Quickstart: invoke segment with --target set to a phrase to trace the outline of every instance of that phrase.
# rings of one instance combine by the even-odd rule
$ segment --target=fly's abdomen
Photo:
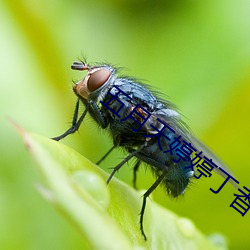
[[[150,139],[147,147],[145,147],[137,157],[148,164],[151,168],[153,172],[156,176],[160,176],[161,174],[165,173],[165,177],[162,182],[162,183],[166,190],[171,196],[176,197],[184,193],[185,190],[190,182],[190,179],[193,175],[193,171],[189,168],[190,164],[191,156],[189,157],[182,154],[182,145],[179,136],[174,133],[170,131],[163,131],[163,133],[156,136]]]

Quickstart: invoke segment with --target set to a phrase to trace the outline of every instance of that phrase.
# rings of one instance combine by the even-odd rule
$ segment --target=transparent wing
[[[199,152],[202,151],[205,156],[213,161],[218,167],[218,168],[214,168],[213,171],[215,172],[225,179],[229,178],[228,177],[224,172],[220,170],[219,167],[229,174],[230,175],[236,180],[235,176],[229,168],[206,146],[191,134],[191,132],[186,124],[181,120],[181,116],[180,115],[177,111],[170,109],[161,109],[156,112],[152,112],[149,120],[149,124],[146,124],[148,133],[155,133],[155,132],[150,125],[151,124],[152,124],[160,130],[159,125],[159,121],[157,121],[157,118],[159,118],[164,122],[170,126],[176,133],[177,135],[181,135],[183,139],[186,139],[190,141],[192,146],[198,150]],[[227,181],[230,182],[237,190],[239,187],[238,185],[234,180],[230,179]]]
[[[189,135],[189,138],[191,142],[191,145],[195,147],[198,151],[202,151],[207,158],[212,159],[215,164],[236,179],[235,175],[232,172],[213,152],[206,146],[196,138],[192,135]],[[223,173],[219,168],[215,168],[212,170],[221,176],[226,179],[228,176]],[[239,187],[237,183],[236,183],[231,179],[229,179],[229,181],[237,190]]]

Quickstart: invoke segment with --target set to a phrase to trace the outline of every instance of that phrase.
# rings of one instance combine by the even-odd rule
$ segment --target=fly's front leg
[[[79,128],[82,122],[88,111],[89,107],[88,104],[85,110],[80,117],[78,121],[77,118],[78,120],[79,104],[79,98],[76,103],[71,127],[64,133],[62,135],[52,138],[54,140],[58,141],[62,139],[70,134],[71,134],[77,131]]]

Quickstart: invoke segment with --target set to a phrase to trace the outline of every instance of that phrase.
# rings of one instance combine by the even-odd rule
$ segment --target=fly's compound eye
[[[92,92],[96,90],[102,86],[108,79],[110,76],[111,72],[107,69],[103,68],[104,69],[100,69],[90,74],[87,84],[88,89],[91,93]]]

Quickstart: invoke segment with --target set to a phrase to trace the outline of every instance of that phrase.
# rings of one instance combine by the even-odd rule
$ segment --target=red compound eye
[[[98,70],[93,73],[90,75],[88,80],[87,85],[89,91],[92,92],[98,89],[99,88],[107,81],[110,76],[111,72],[107,69],[103,68],[103,69]]]

